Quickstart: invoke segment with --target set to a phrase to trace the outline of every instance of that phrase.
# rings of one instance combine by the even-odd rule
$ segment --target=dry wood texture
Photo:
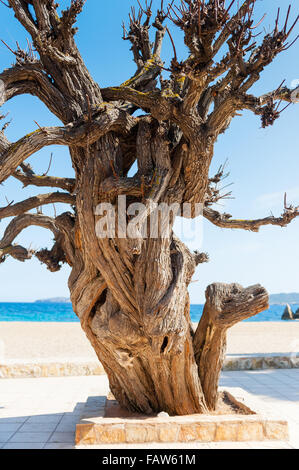
[[[31,36],[32,42],[26,52],[19,47],[15,52],[16,64],[0,73],[0,104],[22,94],[30,94],[39,98],[64,124],[60,127],[41,127],[16,142],[9,142],[4,134],[5,124],[0,134],[0,183],[13,176],[27,186],[58,188],[55,192],[40,195],[0,208],[0,219],[13,216],[0,242],[0,262],[11,256],[21,261],[35,256],[53,272],[59,270],[62,263],[67,263],[72,267],[69,284],[73,308],[108,375],[111,389],[120,404],[132,410],[147,413],[166,411],[171,414],[189,414],[215,408],[219,375],[225,351],[226,330],[234,324],[265,309],[268,303],[268,294],[260,285],[244,289],[238,285],[212,284],[206,291],[207,300],[203,316],[195,334],[191,329],[188,290],[196,265],[209,260],[205,253],[192,252],[171,232],[174,216],[170,220],[170,231],[167,237],[138,237],[140,226],[132,238],[113,237],[99,238],[95,230],[100,217],[97,208],[100,202],[111,203],[118,217],[118,196],[126,196],[125,211],[130,203],[144,203],[140,218],[146,225],[153,213],[154,204],[191,204],[190,218],[196,215],[195,203],[202,203],[204,217],[217,226],[255,231],[267,224],[285,226],[299,215],[298,208],[286,204],[282,216],[255,220],[235,220],[228,214],[221,214],[210,206],[228,194],[219,193],[218,184],[224,176],[224,167],[213,177],[208,176],[216,140],[228,127],[234,116],[242,109],[250,110],[261,117],[263,127],[273,124],[280,114],[279,103],[297,101],[299,90],[289,90],[283,84],[259,97],[249,94],[264,68],[292,44],[295,24],[298,20],[289,7],[283,20],[278,16],[272,31],[256,38],[255,0],[241,2],[220,0],[183,0],[179,3],[163,1],[155,14],[150,2],[131,12],[128,27],[124,26],[124,39],[131,43],[137,73],[122,84],[102,89],[89,74],[75,43],[76,19],[85,4],[84,0],[71,0],[68,8],[62,12],[53,0],[6,0],[7,6]],[[47,174],[37,175],[26,160],[37,151],[52,144],[68,146],[76,178],[59,178]],[[51,250],[34,251],[15,244],[16,237],[31,224],[53,231],[54,244]],[[53,203],[68,203],[71,210],[53,218],[29,211]],[[172,26],[181,29],[189,55],[179,63],[171,30]],[[160,57],[164,35],[170,36],[174,56],[168,68]],[[134,162],[139,166],[134,177],[127,176]],[[165,67],[170,73],[168,79],[162,78]],[[150,39],[151,27],[155,32],[154,43]],[[130,214],[118,226],[129,222]]]

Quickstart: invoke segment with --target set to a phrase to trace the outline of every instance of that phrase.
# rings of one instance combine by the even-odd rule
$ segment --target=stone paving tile
[[[67,412],[62,418],[59,424],[70,424],[77,423],[78,416],[72,413],[68,414]],[[83,408],[80,412],[80,416],[83,410]]]
[[[9,443],[39,443],[43,443],[47,442],[51,435],[51,432],[17,432],[10,438]]]
[[[3,444],[4,444],[13,436],[14,432],[12,431],[3,431],[5,432],[0,432],[0,443]]]
[[[75,432],[57,432],[55,431],[51,436],[49,440],[49,443],[58,443],[62,442],[74,444],[75,434]]]
[[[268,382],[270,383],[265,382],[265,385],[268,387],[272,387],[278,390],[284,390],[287,388],[291,390],[295,390],[296,388],[296,381],[290,383],[290,382],[283,383],[282,381],[278,382]]]
[[[0,419],[0,433],[3,432],[7,432],[12,431],[14,432],[18,430],[22,425],[22,423],[2,423]]]
[[[262,397],[264,390],[265,392],[265,386],[261,387],[253,385],[245,385],[241,383],[239,384],[238,382],[238,386],[245,389],[251,393],[253,393],[257,395],[261,395]]]
[[[39,424],[46,423],[46,424],[50,423],[54,423],[58,424],[61,420],[63,418],[64,414],[60,413],[62,414],[47,414],[43,415],[31,416],[27,419],[26,424]],[[0,421],[1,423],[1,419]]]
[[[272,387],[279,386],[285,386],[285,384],[281,381],[277,381],[272,379],[264,378],[260,377],[262,378],[256,378],[255,380],[258,384],[266,386],[274,386]]]
[[[293,380],[294,380],[298,379],[299,375],[299,369],[287,369],[280,371],[282,376],[287,376]]]
[[[79,416],[75,421],[67,423],[60,423],[55,430],[55,432],[75,432],[76,426],[76,425],[78,422]]]
[[[75,449],[75,446],[69,443],[63,443],[59,442],[61,443],[46,443],[43,448],[44,449],[60,450],[61,449]]]
[[[44,443],[33,443],[23,442],[25,443],[19,442],[15,443],[13,442],[9,442],[3,446],[3,449],[43,449],[44,445]]]
[[[0,425],[4,425],[9,424],[19,423],[19,425],[20,425],[25,422],[29,419],[27,416],[18,416],[16,417],[0,418]]]
[[[7,425],[4,434],[0,432],[0,443],[1,448],[51,448],[58,449],[66,447],[74,449],[74,427],[79,418],[85,402],[88,396],[105,394],[108,388],[106,376],[48,378],[36,379],[9,379],[1,380],[0,396],[1,400],[0,415],[0,426]],[[225,371],[221,377],[221,385],[226,386],[240,387],[260,397],[273,411],[277,411],[281,417],[289,420],[289,425],[291,438],[290,443],[272,442],[242,443],[180,444],[166,444],[167,448],[221,448],[225,445],[234,448],[239,445],[251,448],[299,448],[299,370],[295,369],[289,370],[280,370],[242,371]],[[9,425],[23,427],[27,432],[8,430]],[[131,444],[109,445],[109,448],[132,448]],[[153,444],[146,445],[146,448],[166,448],[164,444]],[[91,447],[107,450],[107,445]],[[44,429],[40,432],[29,432],[30,429]],[[134,448],[145,448],[144,444],[132,446]],[[42,425],[46,426],[31,427],[27,425]],[[87,449],[91,446],[79,446]],[[45,428],[53,430],[45,432]]]
[[[19,428],[18,432],[23,433],[27,432],[30,433],[48,432],[52,432],[56,429],[57,425],[58,424],[54,422],[48,423],[28,423],[28,425],[27,422],[25,424],[21,425],[20,430]]]

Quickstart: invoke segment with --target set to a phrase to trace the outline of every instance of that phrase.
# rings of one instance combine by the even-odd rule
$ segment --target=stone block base
[[[266,409],[262,402],[240,388],[230,388],[226,387],[225,390],[242,412],[247,414],[228,414],[224,415],[198,414],[183,416],[145,416],[130,413],[120,408],[116,401],[111,396],[105,397],[91,397],[87,400],[81,420],[76,427],[76,445],[83,445],[133,443],[166,442],[209,442],[232,441],[238,442],[247,441],[277,440],[284,441],[288,440],[288,422],[270,414],[272,410]]]

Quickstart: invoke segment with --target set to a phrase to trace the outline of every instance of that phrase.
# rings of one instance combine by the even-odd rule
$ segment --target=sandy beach
[[[78,323],[48,323],[14,322],[0,322],[0,360],[15,360],[19,362],[38,359],[73,360],[97,360],[96,356],[85,335]],[[241,323],[230,329],[228,333],[228,348],[227,353],[231,355],[273,353],[287,353],[299,351],[299,321],[291,322],[263,322]]]

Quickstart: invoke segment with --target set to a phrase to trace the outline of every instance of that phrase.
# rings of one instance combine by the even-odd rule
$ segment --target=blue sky
[[[243,116],[235,118],[226,134],[218,139],[211,169],[212,175],[227,158],[230,175],[228,182],[234,182],[232,188],[235,199],[227,201],[225,207],[217,207],[239,218],[255,218],[267,216],[272,212],[278,216],[283,211],[283,196],[286,191],[290,202],[299,204],[299,131],[298,127],[299,105],[291,105],[272,128],[262,129],[258,117],[249,112],[243,112]],[[238,282],[244,286],[259,282],[264,285],[270,293],[299,291],[298,267],[299,263],[299,220],[295,220],[288,228],[265,227],[257,234],[244,231],[221,229],[204,220],[202,236],[199,236],[198,248],[209,253],[211,262],[198,268],[190,288],[192,304],[203,302],[205,286],[213,282]],[[122,40],[121,20],[126,19],[131,4],[138,4],[133,0],[111,0],[107,2],[87,0],[83,13],[79,16],[77,43],[91,73],[102,87],[122,83],[134,73],[135,69],[129,49],[129,43]],[[66,266],[58,273],[51,273],[35,259],[22,263],[9,259],[0,266],[0,301],[26,301],[55,296],[68,296],[67,281],[69,270]],[[34,120],[43,126],[60,125],[59,121],[36,99],[29,96],[22,96],[10,101],[2,107],[1,114],[9,111],[12,122],[6,132],[7,137],[13,141],[36,128]],[[284,78],[288,87],[299,79],[298,42],[291,49],[281,54],[262,75],[262,80],[251,90],[258,95],[276,89]],[[72,176],[73,172],[67,150],[62,147],[48,147],[29,159],[37,173],[47,171],[49,156],[53,151],[53,162],[50,173],[60,176]],[[0,4],[0,37],[13,48],[16,40],[25,47],[28,35],[13,17],[12,11]],[[31,187],[22,190],[22,184],[10,178],[0,189],[0,206],[6,205],[6,198],[16,202],[32,195],[49,191]],[[263,26],[267,32],[271,29],[278,6],[285,14],[289,3],[284,0],[258,0],[256,11],[258,20],[267,11]],[[40,228],[28,228],[18,239],[19,243],[37,248],[50,245],[52,235]],[[10,66],[13,61],[13,55],[1,43],[0,48],[0,70]],[[180,33],[173,30],[179,56],[184,57],[185,49]],[[172,55],[172,48],[167,38],[164,47],[164,57],[167,62]],[[8,222],[4,220],[0,222],[0,237]],[[45,208],[45,213],[53,214],[53,207]],[[294,6],[292,20],[298,12],[298,7]],[[60,6],[65,7],[69,1],[61,1]],[[61,211],[66,209],[60,206]]]

